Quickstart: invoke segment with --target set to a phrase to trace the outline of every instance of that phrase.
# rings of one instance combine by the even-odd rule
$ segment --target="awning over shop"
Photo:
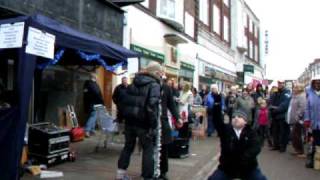
[[[164,37],[168,43],[174,46],[178,45],[179,44],[184,44],[189,42],[181,36],[177,34],[167,34],[165,35],[164,36]]]

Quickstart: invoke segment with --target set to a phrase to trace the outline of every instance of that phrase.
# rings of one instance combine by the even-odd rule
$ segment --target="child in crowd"
[[[261,138],[262,143],[262,145],[267,137],[269,145],[271,146],[271,142],[269,136],[270,136],[269,129],[270,124],[269,119],[269,111],[267,105],[267,103],[265,99],[260,99],[259,102],[259,106],[260,106],[257,110],[255,121],[255,125],[254,126],[257,131],[260,138]]]

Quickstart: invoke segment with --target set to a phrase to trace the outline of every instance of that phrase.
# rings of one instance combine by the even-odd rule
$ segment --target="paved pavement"
[[[117,166],[117,161],[121,150],[123,146],[118,143],[109,145],[108,149],[101,149],[97,152],[93,151],[97,141],[97,138],[90,138],[82,142],[71,145],[78,153],[78,157],[77,161],[73,163],[69,162],[50,168],[50,170],[61,171],[64,173],[64,178],[60,178],[58,179],[71,180],[111,180],[115,179],[115,174]],[[185,159],[170,159],[170,167],[169,176],[171,180],[203,180],[211,174],[218,164],[219,148],[219,142],[217,137],[213,137],[202,140],[191,141],[191,149],[190,157]],[[305,160],[294,157],[290,154],[291,148],[289,148],[289,152],[281,154],[278,152],[270,151],[265,147],[259,157],[259,162],[262,170],[269,180],[320,180],[320,171],[311,170],[304,167]],[[135,180],[140,180],[141,156],[138,152],[135,152],[132,157],[130,166],[128,170],[129,175]],[[39,177],[32,177],[31,175],[27,175],[22,180],[28,180],[39,179]]]
[[[290,152],[293,152],[290,146],[288,152],[284,153],[280,153],[277,151],[271,151],[266,148],[264,148],[259,158],[259,162],[261,166],[262,171],[264,172],[268,179],[269,180],[320,180],[320,171],[305,168],[305,159],[300,159],[291,155]]]
[[[98,152],[94,151],[97,140],[97,138],[91,138],[79,143],[72,144],[72,148],[78,151],[78,158],[76,162],[68,162],[51,168],[48,170],[61,171],[64,173],[64,177],[58,179],[73,180],[111,180],[115,179],[115,174],[117,166],[117,161],[123,145],[119,144],[109,144],[107,149],[100,148]],[[170,166],[169,177],[173,180],[195,180],[204,179],[212,170],[217,164],[218,141],[217,138],[208,138],[204,140],[191,140],[190,156],[185,159],[170,159]],[[140,180],[141,160],[141,154],[135,152],[132,157],[130,166],[128,170],[129,175],[135,180]],[[33,177],[30,175],[25,176],[22,180],[41,179],[38,177]]]

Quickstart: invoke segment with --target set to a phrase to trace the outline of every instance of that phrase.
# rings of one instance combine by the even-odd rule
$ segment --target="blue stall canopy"
[[[16,82],[16,86],[14,91],[16,103],[12,103],[10,108],[0,110],[0,180],[14,180],[19,179],[18,175],[20,159],[24,142],[25,131],[28,118],[29,105],[32,89],[32,84],[36,68],[41,65],[47,62],[53,62],[57,63],[61,57],[70,55],[78,55],[79,59],[79,64],[81,64],[81,59],[86,61],[86,64],[90,64],[93,60],[97,62],[108,70],[113,70],[120,65],[127,64],[127,58],[139,57],[140,55],[121,46],[78,31],[60,23],[57,21],[41,15],[35,15],[31,16],[23,16],[15,18],[0,20],[1,30],[2,32],[3,25],[24,22],[22,33],[22,44],[11,49],[1,49],[0,53],[1,59],[2,57],[14,52],[17,61]],[[54,36],[54,50],[50,51],[55,55],[50,59],[25,52],[30,42],[27,42],[30,28],[34,28]],[[77,57],[72,62],[77,64]]]
[[[55,36],[55,47],[62,47],[74,50],[82,51],[91,54],[100,55],[108,65],[113,65],[117,64],[121,62],[126,64],[128,58],[140,57],[140,55],[119,45],[106,40],[98,39],[100,38],[81,32],[80,32],[59,22],[42,15],[37,14],[30,16],[23,16],[15,18],[0,20],[0,24],[4,24],[21,22],[25,22],[25,28],[31,27],[36,28],[44,32],[52,34]],[[24,36],[28,35],[25,32]]]

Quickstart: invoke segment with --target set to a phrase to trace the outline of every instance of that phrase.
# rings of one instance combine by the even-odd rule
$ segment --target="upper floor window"
[[[220,29],[221,31],[220,23],[221,25],[221,14],[220,9],[217,4],[214,4],[213,7],[213,24],[212,22],[213,26],[213,31],[218,34],[220,35],[221,34]]]
[[[175,16],[176,13],[175,12],[176,7],[175,9],[175,0],[161,0],[160,3],[160,8],[161,6],[160,11],[161,15],[166,16],[173,19],[177,18]]]
[[[224,28],[223,26],[224,32],[224,40],[228,42],[229,40],[229,18],[225,16],[224,17],[224,21],[223,19],[224,24]]]
[[[194,37],[194,33],[195,25],[194,17],[192,16],[187,12],[185,14],[185,33],[192,37]]]
[[[146,0],[140,4],[147,8],[149,8],[149,0]]]
[[[229,7],[229,0],[223,0],[224,4]]]
[[[209,8],[208,4],[208,0],[199,0],[199,14],[200,22],[201,20],[204,24],[209,25],[209,12],[208,10]]]
[[[252,33],[253,31],[253,27],[252,22],[249,18],[249,23],[248,24],[249,28],[249,32]]]

